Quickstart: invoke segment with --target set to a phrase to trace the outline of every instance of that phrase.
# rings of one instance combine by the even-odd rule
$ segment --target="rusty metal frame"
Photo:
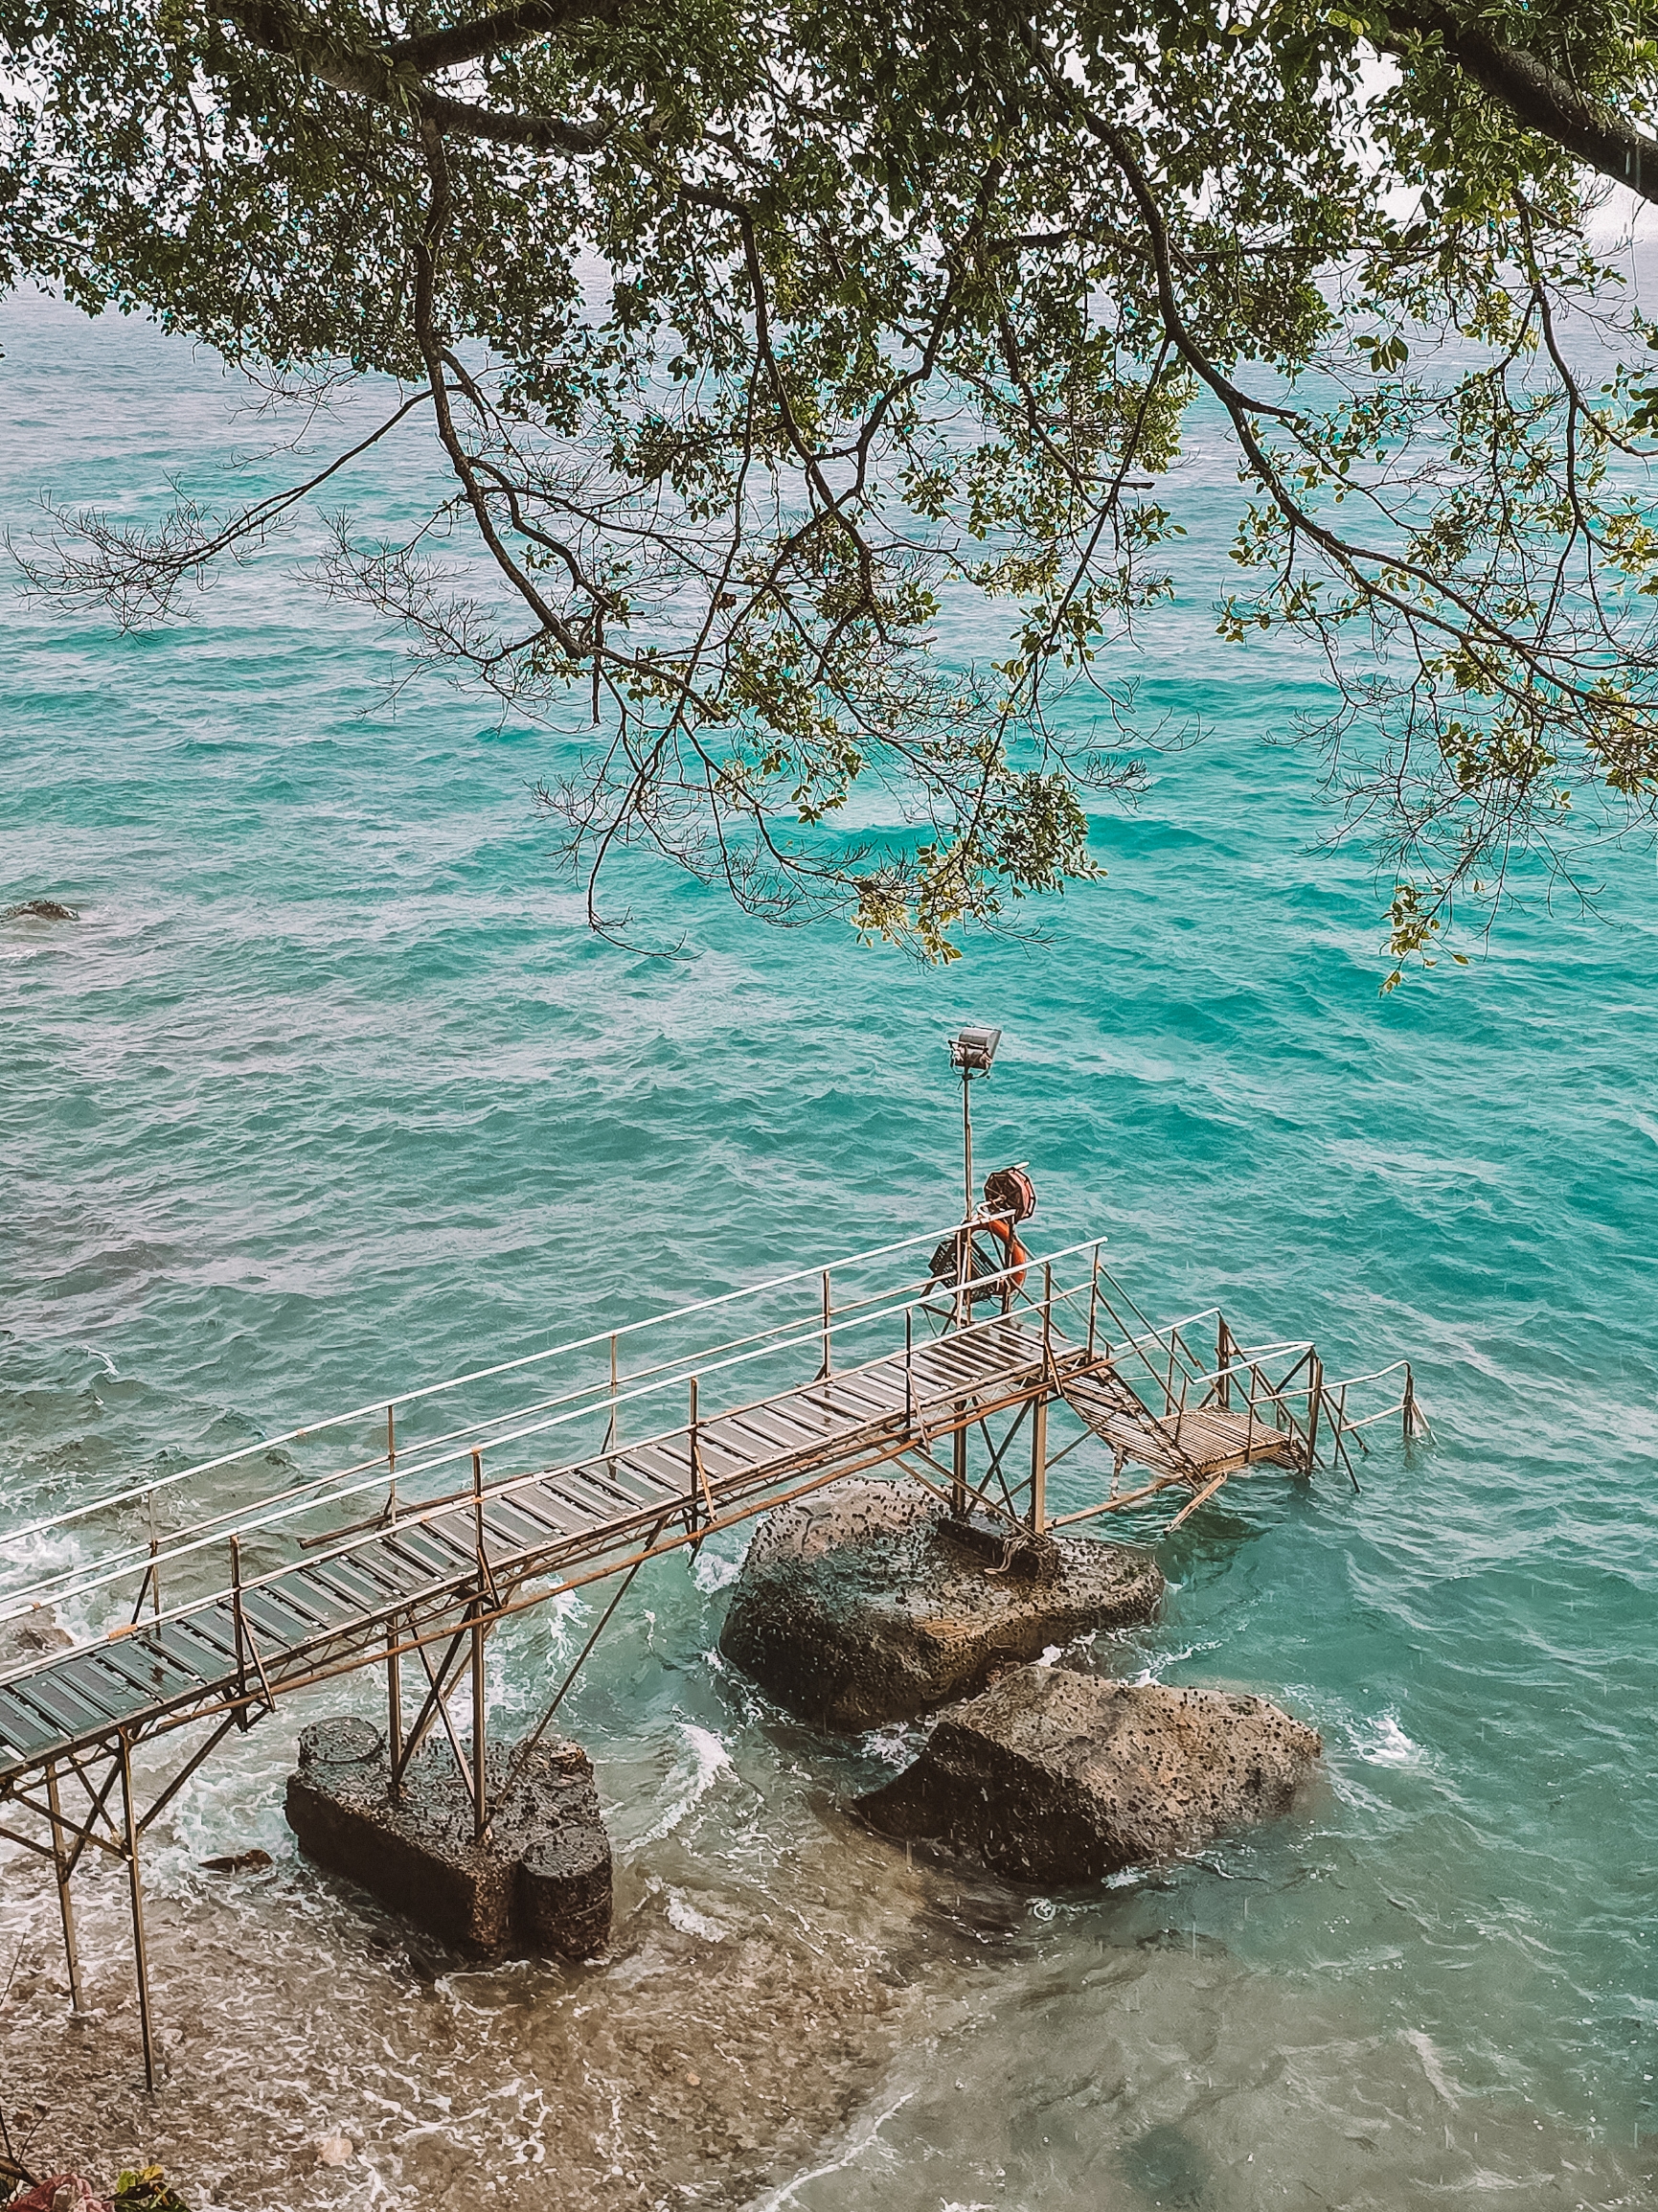
[[[273,1588],[270,1602],[317,1624],[316,1633],[279,1639],[268,1659],[249,1609],[249,1596],[295,1570],[291,1562],[243,1581],[240,1539],[267,1523],[245,1519],[241,1529],[226,1528],[235,1512],[198,1525],[222,1530],[231,1556],[229,1590],[162,1610],[160,1571],[165,1558],[182,1557],[187,1545],[178,1538],[164,1555],[155,1536],[152,1489],[148,1554],[133,1559],[143,1568],[130,1622],[110,1636],[137,1633],[148,1597],[160,1627],[216,1604],[229,1613],[235,1661],[222,1681],[203,1676],[200,1695],[161,1696],[128,1719],[73,1735],[0,1781],[0,1809],[10,1804],[46,1823],[48,1843],[7,1825],[0,1836],[52,1861],[58,1896],[73,2003],[81,2003],[81,1984],[70,1890],[74,1874],[88,1844],[126,1864],[147,2082],[153,2089],[156,2078],[154,2024],[150,2003],[140,1853],[142,1836],[232,1729],[246,1729],[283,1699],[372,1667],[384,1669],[391,1785],[395,1795],[439,1722],[472,1803],[474,1839],[482,1842],[524,1759],[550,1725],[645,1565],[682,1549],[694,1550],[709,1538],[853,1474],[890,1466],[962,1514],[977,1506],[1017,1528],[1021,1521],[1020,1496],[1029,1494],[1023,1521],[1037,1533],[1130,1507],[1179,1482],[1195,1493],[1170,1525],[1178,1526],[1221,1486],[1226,1472],[1200,1489],[1186,1476],[1168,1473],[1126,1494],[1115,1494],[1099,1504],[1051,1519],[1047,1511],[1047,1476],[1093,1432],[1087,1429],[1050,1459],[1047,1418],[1050,1407],[1063,1402],[1066,1383],[1116,1369],[1124,1355],[1139,1358],[1164,1395],[1166,1416],[1186,1405],[1188,1391],[1205,1380],[1184,1336],[1202,1314],[1156,1331],[1101,1263],[1100,1243],[1070,1248],[1091,1254],[1086,1280],[1056,1289],[1053,1260],[1044,1261],[1040,1299],[1019,1290],[1014,1311],[975,1323],[971,1316],[966,1267],[960,1249],[971,1234],[969,1223],[958,1228],[958,1277],[951,1311],[942,1314],[927,1302],[930,1285],[912,1297],[909,1285],[860,1302],[854,1299],[835,1310],[829,1269],[805,1271],[787,1283],[820,1277],[821,1301],[811,1328],[795,1336],[771,1332],[736,1339],[737,1351],[724,1364],[814,1344],[820,1355],[816,1382],[848,1391],[863,1368],[835,1368],[833,1337],[844,1329],[903,1319],[901,1407],[771,1454],[711,1482],[705,1459],[700,1382],[707,1369],[691,1355],[672,1355],[656,1373],[689,1386],[689,1426],[647,1437],[629,1449],[653,1451],[688,1463],[684,1494],[677,1503],[655,1501],[554,1537],[543,1545],[529,1544],[491,1559],[486,1516],[493,1500],[511,1508],[514,1494],[543,1480],[556,1498],[559,1469],[485,1483],[484,1451],[490,1439],[466,1444],[451,1457],[468,1456],[470,1481],[465,1488],[413,1503],[399,1492],[411,1448],[398,1442],[396,1401],[385,1405],[385,1452],[329,1476],[293,1485],[293,1496],[310,1501],[283,1511],[310,1511],[330,1482],[338,1494],[319,1501],[329,1508],[376,1479],[388,1485],[376,1515],[311,1537],[287,1531],[302,1570],[311,1556],[320,1578],[337,1559],[348,1592],[354,1540],[372,1530],[415,1529],[470,1509],[473,1564],[468,1573],[447,1579],[434,1571],[431,1583],[329,1621]],[[485,1661],[488,1638],[502,1622],[563,1595],[610,1579],[617,1583],[608,1602],[530,1735],[518,1745],[500,1791],[488,1790]],[[1226,1405],[1234,1380],[1246,1382],[1253,1425],[1258,1399],[1284,1416],[1311,1464],[1322,1422],[1329,1437],[1332,1455],[1353,1475],[1345,1440],[1361,1426],[1347,1415],[1347,1384],[1329,1386],[1315,1351],[1306,1345],[1296,1366],[1274,1385],[1258,1365],[1259,1353],[1296,1347],[1261,1347],[1253,1357],[1216,1315],[1217,1376],[1210,1378],[1212,1397]],[[1009,1361],[998,1380],[992,1362],[977,1383],[964,1374],[959,1360],[935,1365],[924,1406],[917,1395],[914,1314],[917,1308],[946,1326],[927,1348],[964,1340],[976,1331],[1011,1326],[1027,1358]],[[622,1391],[618,1344],[622,1330],[590,1340],[608,1345],[608,1391],[587,1410],[608,1414],[601,1451],[565,1469],[603,1492],[587,1471],[608,1463],[611,1492],[621,1500],[625,1491],[616,1471],[625,1456],[619,1444]],[[136,1747],[205,1722],[209,1732],[171,1773],[147,1812],[139,1811],[131,1766]],[[417,1661],[426,1686],[411,1725],[404,1725],[402,1667],[411,1656]],[[1005,1465],[1028,1420],[1032,1434],[1031,1474],[1010,1483]],[[466,1745],[448,1705],[470,1667],[471,1740]],[[469,1432],[464,1427],[413,1448],[419,1474],[443,1464],[434,1450]],[[1407,1366],[1402,1404],[1407,1436],[1425,1428]],[[1085,1299],[1086,1344],[1060,1335],[1055,1324],[1057,1307],[1080,1319]],[[783,1402],[800,1383],[714,1416],[719,1422]],[[1308,1413],[1298,1423],[1283,1396],[1305,1367]],[[969,1478],[968,1437],[976,1426],[984,1441],[987,1464],[976,1486]],[[85,1793],[85,1810],[64,1806],[60,1784],[72,1775]],[[933,1450],[947,1436],[952,1444],[948,1468]],[[866,1364],[893,1371],[895,1363],[888,1354]],[[1400,1362],[1360,1381],[1381,1380],[1405,1364]],[[636,1374],[627,1397],[648,1395]],[[44,1782],[44,1802],[29,1785],[35,1774]],[[1122,1309],[1142,1324],[1145,1334],[1137,1338]],[[989,1425],[1010,1415],[998,1443]],[[1158,1369],[1147,1356],[1151,1346],[1167,1361]],[[1001,1485],[1001,1503],[989,1496],[992,1481]],[[29,1669],[9,1677],[27,1687]],[[375,1583],[374,1575],[357,1576],[359,1589]],[[78,1703],[96,1709],[96,1700],[80,1694]],[[530,1411],[566,1402],[555,1397]],[[1039,1348],[1030,1325],[1040,1322]],[[119,1790],[119,1819],[111,1802]],[[915,1239],[889,1248],[903,1251]]]

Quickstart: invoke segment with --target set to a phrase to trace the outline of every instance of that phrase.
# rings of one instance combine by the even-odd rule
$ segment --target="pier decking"
[[[1267,1462],[1311,1473],[1321,1459],[1352,1474],[1348,1445],[1368,1423],[1415,1407],[1404,1363],[1360,1380],[1375,1387],[1403,1373],[1403,1397],[1361,1417],[1306,1344],[1246,1348],[1215,1312],[1154,1328],[1103,1266],[1100,1243],[1071,1247],[1000,1281],[1010,1310],[978,1320],[953,1293],[913,1272],[934,1233],[415,1390],[82,1504],[0,1541],[16,1564],[0,1606],[0,1630],[38,1631],[0,1680],[0,1835],[53,1862],[74,2002],[81,2002],[70,1884],[87,1848],[124,1861],[129,1881],[147,2068],[154,2064],[139,1878],[142,1836],[231,1728],[247,1728],[285,1699],[363,1668],[383,1669],[393,1788],[423,1743],[441,1728],[472,1796],[477,1836],[488,1833],[483,1666],[486,1638],[506,1618],[589,1583],[616,1582],[578,1669],[643,1563],[851,1473],[887,1468],[949,1504],[1039,1531],[1130,1509],[1171,1487],[1187,1491],[1175,1526],[1235,1474]],[[1109,1448],[1108,1472],[1072,1479],[1089,1502],[1056,1516],[1047,1506],[1050,1475],[1093,1438]],[[45,1536],[79,1541],[79,1562],[53,1575],[23,1564]],[[139,1805],[132,1756],[144,1746],[166,1769],[148,1807]],[[735,1315],[739,1331],[712,1345],[695,1340],[713,1313]],[[1054,1450],[1049,1417],[1068,1408],[1081,1432]],[[470,1677],[469,1730],[450,1710]],[[575,1679],[574,1668],[549,1703],[543,1727]],[[1150,1478],[1124,1491],[1129,1462]]]

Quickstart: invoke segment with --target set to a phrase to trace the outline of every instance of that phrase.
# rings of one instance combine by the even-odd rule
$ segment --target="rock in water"
[[[1321,1751],[1320,1736],[1261,1698],[1206,1690],[1116,1683],[1061,1667],[1024,1666],[1008,1674],[985,1694],[943,1714],[918,1762],[892,1782],[857,1802],[868,1824],[895,1837],[929,1841],[982,1859],[999,1874],[1043,1885],[1094,1881],[1123,1867],[1192,1850],[1222,1831],[1284,1811]]]
[[[74,921],[79,919],[77,911],[57,901],[42,898],[31,900],[11,906],[0,913],[0,920],[11,920],[30,919],[47,921]]]
[[[994,1672],[1092,1630],[1124,1626],[1152,1617],[1162,1595],[1163,1578],[1147,1553],[1078,1537],[1032,1539],[979,1517],[959,1521],[925,1493],[908,1483],[852,1477],[775,1510],[758,1530],[734,1590],[720,1642],[721,1653],[800,1717],[826,1727],[855,1731],[917,1714],[982,1687]]]
[[[299,1768],[287,1780],[285,1814],[307,1857],[348,1877],[453,1948],[491,1958],[512,1951],[547,1951],[582,1958],[602,1950],[608,1937],[612,1896],[612,1859],[589,1760],[579,1745],[554,1742],[535,1746],[524,1757],[508,1788],[514,1756],[511,1749],[487,1754],[488,1792],[499,1803],[487,1843],[474,1844],[472,1802],[446,1746],[427,1746],[410,1764],[398,1800],[390,1797],[390,1766],[380,1732],[364,1721],[325,1721],[301,1733]]]
[[[35,1605],[32,1611],[0,1626],[0,1674],[32,1663],[46,1654],[70,1648],[74,1640],[61,1626],[50,1607]]]

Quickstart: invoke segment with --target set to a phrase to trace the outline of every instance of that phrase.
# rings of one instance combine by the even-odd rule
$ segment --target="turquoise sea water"
[[[0,1919],[20,1963],[0,2018],[0,2091],[124,2146],[141,2128],[203,2203],[648,2203],[863,2208],[1641,2203],[1658,2164],[1657,1335],[1651,1284],[1658,1169],[1651,1030],[1658,904],[1649,855],[1613,860],[1603,914],[1510,917],[1487,960],[1379,997],[1378,890],[1361,854],[1326,850],[1312,762],[1281,744],[1308,682],[1293,656],[1222,649],[1210,616],[1232,470],[1203,440],[1172,495],[1191,533],[1190,574],[1138,665],[1147,710],[1203,717],[1209,741],[1160,760],[1145,802],[1096,824],[1107,882],[1042,911],[1045,945],[976,944],[957,969],[929,975],[834,931],[771,934],[689,885],[642,875],[630,887],[674,961],[598,944],[550,863],[528,792],[558,745],[434,684],[386,703],[397,643],[293,581],[306,539],[271,548],[167,635],[122,639],[103,622],[7,607],[0,900],[66,899],[76,925],[1,924],[5,1513],[16,1522],[172,1451],[191,1457],[397,1386],[951,1219],[958,1110],[940,1040],[964,1016],[1005,1025],[1004,1055],[978,1098],[981,1158],[1030,1158],[1053,1243],[1102,1231],[1142,1305],[1166,1314],[1221,1302],[1259,1336],[1312,1334],[1335,1373],[1413,1358],[1434,1443],[1379,1442],[1360,1494],[1259,1477],[1165,1544],[1166,1615],[1113,1663],[1172,1681],[1239,1683],[1281,1699],[1325,1731],[1329,1778],[1305,1814],[1181,1870],[1086,1898],[1033,1899],[904,1866],[845,1820],[846,1797],[902,1746],[832,1747],[779,1722],[712,1657],[729,1562],[660,1568],[569,1708],[599,1767],[622,1866],[612,1963],[453,1975],[296,1862],[279,1811],[296,1716],[256,1729],[180,1803],[152,1869],[157,1975],[173,2075],[152,2113],[133,2097],[117,1885],[93,1890],[86,1941],[112,1995],[101,2028],[67,2035],[47,1899],[7,1860]],[[164,470],[197,479],[259,437],[215,362],[148,330],[26,300],[0,308],[0,518],[26,529],[34,494],[149,509]],[[586,1617],[577,1609],[508,1641],[495,1696],[513,1714]],[[365,512],[396,514],[431,468],[412,436],[360,485]],[[230,1891],[194,1861],[256,1839],[278,1857],[270,1876]],[[350,2167],[307,2169],[303,2144],[343,2126],[360,2147]]]

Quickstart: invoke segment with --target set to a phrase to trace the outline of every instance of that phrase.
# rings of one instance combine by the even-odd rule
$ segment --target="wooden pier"
[[[144,1937],[141,1854],[144,1835],[231,1730],[248,1728],[282,1700],[364,1668],[383,1675],[393,1784],[438,1731],[465,1777],[480,1839],[489,1831],[483,1701],[485,1643],[502,1620],[590,1583],[613,1583],[597,1627],[542,1716],[545,1728],[641,1566],[845,1475],[883,1469],[933,1491],[944,1504],[1039,1531],[1132,1509],[1182,1491],[1174,1527],[1236,1476],[1261,1465],[1353,1472],[1350,1449],[1370,1423],[1402,1412],[1409,1434],[1417,1420],[1409,1367],[1330,1385],[1310,1344],[1245,1347],[1215,1311],[1154,1328],[1114,1279],[1097,1241],[973,1283],[974,1303],[917,1273],[937,1232],[373,1403],[85,1504],[0,1539],[0,1556],[73,1535],[83,1556],[72,1570],[26,1581],[14,1567],[0,1626],[73,1624],[73,1641],[16,1659],[0,1679],[0,1835],[52,1861],[74,2004],[81,2004],[71,1882],[88,1849],[121,1861],[128,1879],[147,2073],[154,2086],[154,2043]],[[1085,1501],[1050,1513],[1050,1483],[1063,1462],[1102,1440],[1109,1467],[1068,1478]],[[132,1766],[140,1748],[167,1769],[143,1805]],[[713,1344],[697,1340],[715,1316],[738,1327]],[[1060,1443],[1054,1424],[1069,1413],[1079,1433]],[[1360,1386],[1390,1402],[1358,1411]]]

